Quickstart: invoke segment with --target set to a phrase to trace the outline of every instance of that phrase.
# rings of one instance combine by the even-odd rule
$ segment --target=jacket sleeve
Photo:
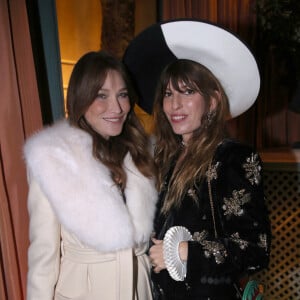
[[[262,163],[257,153],[253,152],[251,148],[244,146],[230,148],[229,153],[224,153],[214,165],[217,176],[211,179],[213,203],[214,206],[218,237],[216,239],[213,233],[199,235],[195,242],[189,242],[189,254],[187,279],[196,274],[200,274],[208,276],[228,276],[233,279],[239,278],[242,274],[254,272],[267,267],[269,259],[270,241],[271,236],[270,231],[270,227],[267,210],[265,206],[262,177]],[[208,195],[206,200],[209,201]]]
[[[36,181],[29,179],[28,207],[30,220],[29,228],[30,244],[28,251],[28,267],[29,267],[27,279],[27,300],[54,300],[54,291],[58,276],[60,259],[60,226],[52,209],[47,199]]]

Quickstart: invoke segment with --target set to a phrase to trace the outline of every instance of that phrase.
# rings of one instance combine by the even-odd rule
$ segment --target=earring
[[[215,112],[213,111],[209,111],[206,115],[206,126],[204,127],[208,128],[210,126],[215,115]]]

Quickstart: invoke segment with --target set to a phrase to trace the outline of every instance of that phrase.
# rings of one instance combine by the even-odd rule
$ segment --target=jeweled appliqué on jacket
[[[258,154],[256,153],[257,154],[252,153],[251,156],[246,158],[246,163],[243,164],[243,168],[245,169],[246,173],[246,177],[250,182],[253,186],[254,184],[258,185],[259,184],[261,180],[261,176],[260,171],[261,173],[261,168],[260,163],[258,159]]]
[[[212,181],[213,179],[217,179],[218,177],[218,175],[217,170],[220,164],[221,163],[217,162],[214,164],[210,165],[210,166],[207,171],[206,173],[207,179],[208,181]]]
[[[222,207],[224,211],[224,215],[233,216],[231,215],[237,216],[241,216],[244,214],[244,210],[242,206],[246,203],[250,201],[251,198],[250,193],[245,193],[245,189],[240,189],[242,190],[233,190],[232,195],[232,197],[228,198],[224,198],[224,203]]]
[[[265,234],[261,234],[260,233],[259,238],[258,246],[266,250],[266,251],[268,250],[267,235]]]
[[[240,238],[240,236],[238,232],[234,232],[236,233],[233,233],[230,237],[231,240],[239,245],[240,249],[245,250],[248,246],[249,242]]]
[[[201,244],[203,246],[204,254],[205,258],[209,258],[212,256],[214,257],[216,264],[220,264],[224,263],[227,252],[223,244],[219,242],[207,240],[208,232],[204,230],[200,232],[194,232],[192,239],[197,242]]]

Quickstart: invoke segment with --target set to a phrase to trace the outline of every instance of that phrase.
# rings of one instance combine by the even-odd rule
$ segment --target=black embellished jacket
[[[270,241],[271,237],[269,220],[263,192],[262,163],[258,154],[250,147],[232,140],[226,140],[218,146],[210,168],[207,173],[211,183],[212,204],[210,199],[207,179],[197,183],[190,189],[186,193],[179,209],[171,211],[168,216],[160,214],[167,188],[160,193],[155,221],[156,238],[163,239],[164,233],[172,226],[185,226],[193,236],[193,240],[188,242],[187,274],[183,282],[173,280],[165,269],[158,274],[152,273],[152,280],[162,289],[166,299],[217,299],[234,299],[235,291],[233,284],[243,275],[258,271],[267,267],[269,260]],[[168,178],[164,186],[168,187]],[[215,220],[215,227],[213,220],[213,213]],[[171,177],[169,173],[167,178]]]

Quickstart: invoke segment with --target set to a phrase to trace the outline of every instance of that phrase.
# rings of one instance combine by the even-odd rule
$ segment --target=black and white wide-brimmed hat
[[[134,81],[139,97],[138,105],[146,112],[151,113],[152,109],[156,85],[161,72],[168,64],[177,59],[189,59],[200,63],[208,68],[218,79],[222,85],[229,99],[230,111],[231,117],[235,117],[241,114],[251,107],[258,95],[260,84],[260,78],[257,64],[254,57],[246,45],[238,38],[233,34],[228,31],[213,24],[196,20],[176,20],[163,23],[154,24],[143,31],[133,39],[127,48],[124,55],[123,60]]]

